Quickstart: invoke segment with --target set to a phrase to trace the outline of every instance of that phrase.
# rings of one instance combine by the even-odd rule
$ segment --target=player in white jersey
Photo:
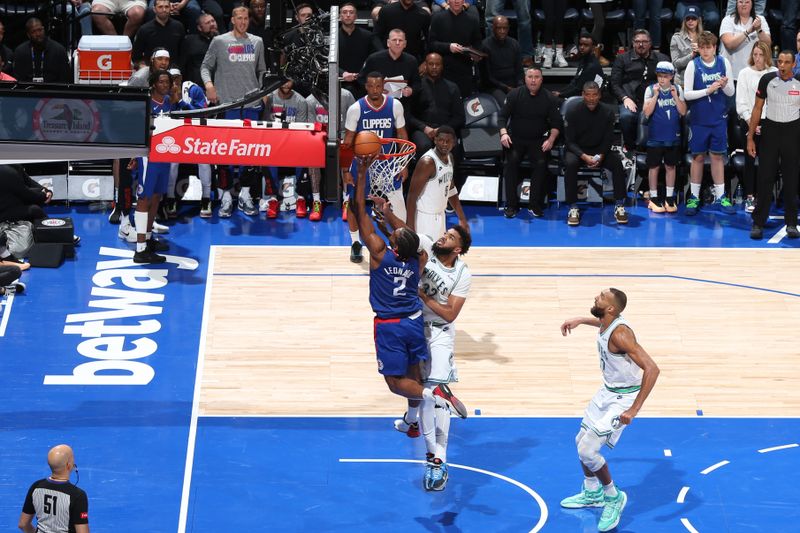
[[[431,358],[420,365],[423,382],[426,388],[432,390],[438,387],[449,390],[448,384],[458,380],[454,357],[455,327],[453,323],[463,307],[471,287],[471,276],[468,266],[460,257],[468,252],[472,239],[466,227],[457,225],[445,232],[435,243],[424,234],[420,234],[420,247],[426,251],[428,258],[420,282],[420,297],[423,303],[423,317],[425,324],[425,335]],[[411,437],[418,437],[420,424],[417,420],[421,415],[423,432],[427,451],[426,456],[427,460],[424,484],[426,490],[444,490],[448,478],[447,463],[447,447],[450,424],[450,410],[436,406],[433,401],[409,400],[408,410],[401,419],[395,420],[395,428]],[[394,228],[407,226],[392,210],[388,203],[379,198],[374,200],[385,220]]]
[[[617,289],[611,288],[601,292],[590,311],[593,317],[579,317],[566,320],[561,326],[562,335],[566,336],[581,323],[599,328],[597,342],[604,385],[594,396],[586,409],[576,441],[577,448],[585,478],[582,491],[561,501],[561,506],[567,508],[604,507],[598,526],[599,531],[608,531],[616,527],[627,501],[627,494],[615,487],[605,458],[599,453],[603,444],[613,449],[624,430],[639,412],[655,384],[660,371],[655,362],[638,343],[632,330],[621,316],[627,302],[626,294]]]
[[[458,216],[460,225],[469,230],[468,223],[459,199],[457,190],[453,182],[453,172],[454,164],[452,151],[456,142],[456,132],[449,126],[438,127],[434,140],[435,147],[427,151],[420,159],[412,177],[406,207],[408,225],[419,234],[423,234],[433,239],[444,234],[446,227],[446,217],[445,210],[449,201]]]

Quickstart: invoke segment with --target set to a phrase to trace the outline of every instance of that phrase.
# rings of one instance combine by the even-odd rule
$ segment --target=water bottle
[[[734,197],[734,202],[737,206],[743,203],[743,189],[741,184],[738,184],[735,190]]]

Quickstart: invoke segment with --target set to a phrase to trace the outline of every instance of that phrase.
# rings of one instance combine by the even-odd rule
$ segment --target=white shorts
[[[402,187],[401,189],[397,189],[387,194],[387,199],[390,201],[393,214],[404,222],[406,222],[406,217],[407,213],[406,209],[405,200],[403,196]]]
[[[614,393],[602,387],[594,396],[585,410],[584,417],[581,422],[581,427],[594,432],[598,436],[607,440],[605,444],[610,448],[614,448],[626,426],[619,423],[619,416],[633,405],[639,391],[625,394]]]
[[[445,326],[435,326],[425,323],[425,334],[430,353],[430,359],[421,362],[421,369],[423,381],[427,383],[449,383],[458,381],[458,376],[454,358],[455,328],[451,323]]]
[[[415,227],[417,233],[427,235],[434,243],[446,232],[446,217],[444,212],[435,214],[417,211],[416,214]]]
[[[131,9],[135,7],[139,7],[146,10],[147,6],[146,2],[142,0],[94,0],[92,3],[92,7],[97,6],[102,6],[112,13],[121,13],[126,14]]]

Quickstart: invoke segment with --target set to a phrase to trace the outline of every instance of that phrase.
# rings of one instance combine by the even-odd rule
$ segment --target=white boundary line
[[[800,445],[796,443],[791,444],[783,445],[771,447],[758,450],[758,453],[767,453],[780,450],[794,448],[799,447]]]
[[[0,337],[4,337],[9,319],[14,298],[15,295],[12,293],[7,296],[6,301],[1,304],[3,308],[2,317],[0,324]]]
[[[687,518],[681,518],[681,522],[687,530],[691,533],[700,533],[695,529]]]
[[[346,413],[336,414],[264,414],[242,413],[208,413],[197,416],[200,418],[391,418],[397,418],[397,411],[381,414]],[[709,416],[699,417],[695,415],[679,416],[663,416],[643,415],[636,418],[657,420],[668,419],[683,420],[690,419],[694,420],[711,419],[800,419],[800,416],[734,416],[730,415],[722,416]],[[578,413],[553,415],[530,414],[522,415],[470,415],[468,419],[528,419],[532,418],[551,419],[557,418],[570,419],[580,419],[582,415]]]
[[[215,261],[216,246],[210,246],[204,302],[195,379],[191,417],[187,446],[187,450],[179,518],[178,533],[184,533],[186,529],[194,456],[196,439],[200,392],[204,366],[206,337],[210,312],[210,300],[212,292],[213,272]]]
[[[542,529],[548,517],[548,508],[541,496],[528,486],[507,476],[486,470],[474,467],[452,463],[447,463],[449,467],[471,471],[487,475],[507,482],[523,490],[533,497],[539,506],[541,511],[539,520],[529,533],[536,533]],[[422,460],[394,459],[348,459],[340,458],[338,462],[345,463],[406,463],[423,464],[426,462]]]
[[[724,460],[708,467],[700,472],[700,474],[706,475],[712,472],[717,469],[722,467],[730,463],[730,461],[726,460]]]
[[[688,486],[684,486],[680,491],[677,498],[676,503],[680,503],[681,504],[685,502],[685,499],[686,495],[690,489],[690,487]]]

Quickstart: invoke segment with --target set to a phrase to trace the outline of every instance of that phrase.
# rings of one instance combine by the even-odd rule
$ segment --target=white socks
[[[353,243],[360,242],[360,238],[359,231],[357,230],[355,231],[350,231],[351,243]]]
[[[674,187],[671,187],[667,186],[666,189],[666,196],[669,198],[674,197]]]
[[[601,485],[597,477],[593,476],[591,477],[585,476],[584,485],[585,489],[589,491],[595,491],[600,488]]]
[[[603,490],[605,495],[611,497],[616,497],[617,495],[617,490],[613,482],[608,485],[603,485]]]
[[[657,190],[652,190],[651,188],[649,192],[650,196],[650,199],[654,199],[657,198],[658,194],[657,195]]]
[[[142,234],[147,235],[148,213],[146,212],[134,211],[134,221],[136,229],[136,234]],[[146,242],[137,242],[136,247],[136,252],[142,252],[146,250]]]
[[[695,198],[699,198],[700,196],[700,192],[701,184],[699,183],[691,183],[690,186],[691,193]]]
[[[715,200],[718,200],[724,196],[724,183],[719,185],[715,184],[714,187],[714,192]]]
[[[313,193],[312,197],[314,202],[321,202],[321,197],[320,193],[316,192],[318,193]]]

